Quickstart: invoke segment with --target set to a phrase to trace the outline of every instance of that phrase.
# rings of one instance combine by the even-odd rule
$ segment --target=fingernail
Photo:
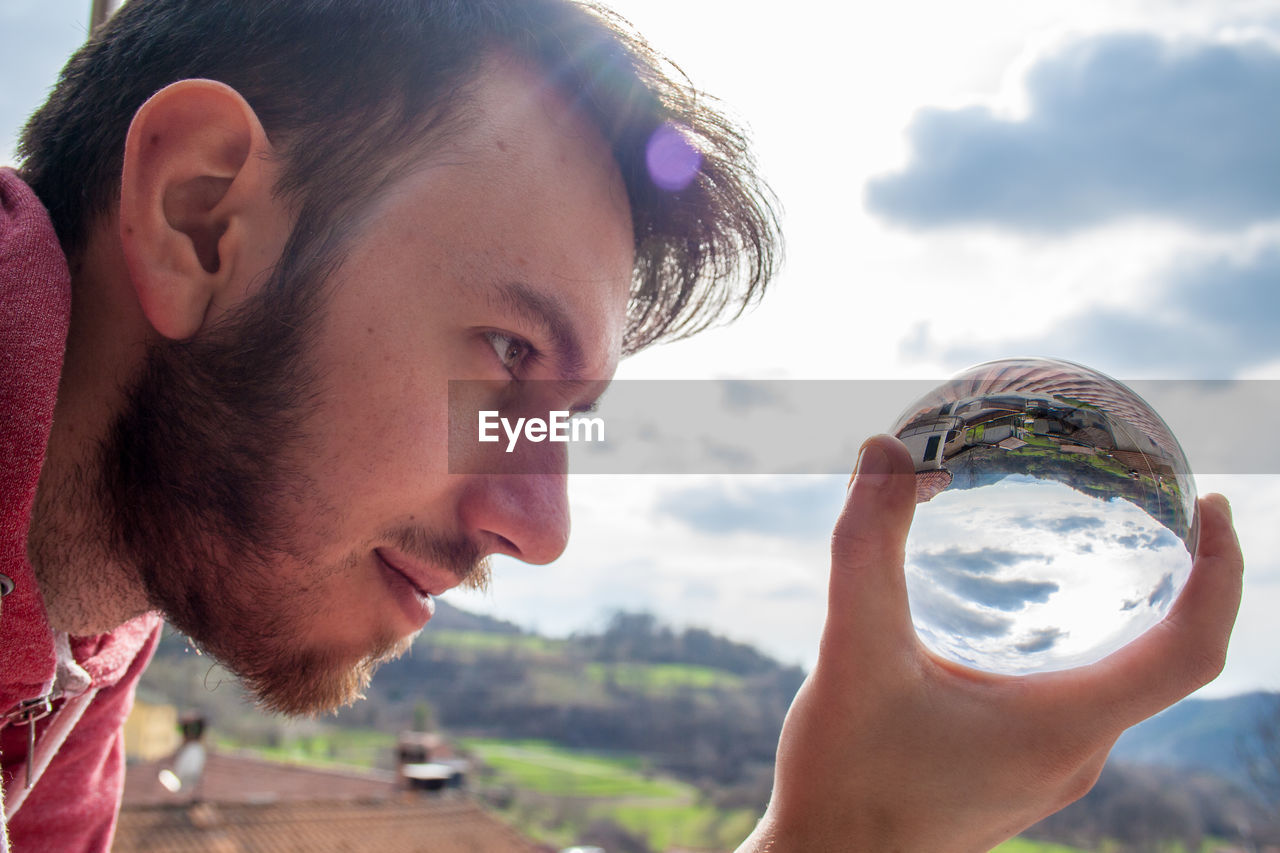
[[[891,472],[890,463],[886,453],[875,443],[868,443],[863,446],[860,452],[854,476],[850,482],[850,489],[855,481],[860,481],[871,487],[878,487],[884,484]]]

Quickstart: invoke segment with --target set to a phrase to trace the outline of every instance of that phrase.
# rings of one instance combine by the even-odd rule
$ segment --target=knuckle
[[[1102,750],[1074,763],[1069,772],[1064,774],[1058,790],[1059,801],[1058,808],[1062,808],[1075,802],[1089,793],[1097,782],[1106,760],[1107,750]]]
[[[1227,650],[1225,644],[1214,643],[1197,647],[1192,653],[1186,663],[1190,677],[1199,684],[1206,684],[1219,676],[1225,667]]]
[[[1058,810],[1079,799],[1089,792],[1096,782],[1106,761],[1113,738],[1100,736],[1079,729],[1058,731],[1057,736],[1039,743],[1040,775],[1046,791]]]
[[[839,523],[832,532],[830,544],[832,557],[842,561],[854,561],[867,551],[868,545],[867,537],[855,525]]]
[[[1083,798],[1094,787],[1099,773],[1083,769],[1071,777],[1063,787],[1061,791],[1061,807],[1065,807]]]
[[[857,518],[847,511],[837,521],[832,531],[830,541],[832,557],[855,562],[881,557],[886,549],[886,532],[883,525],[879,526],[864,519]]]

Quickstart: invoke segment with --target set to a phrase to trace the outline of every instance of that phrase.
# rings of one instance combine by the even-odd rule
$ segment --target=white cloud
[[[1179,253],[1152,276],[1140,299],[1121,305],[1084,302],[1068,315],[1051,318],[1048,326],[1031,332],[1023,327],[992,328],[982,339],[959,341],[940,324],[918,327],[903,345],[908,356],[974,363],[1014,352],[1033,352],[1105,367],[1108,372],[1124,377],[1147,376],[1175,379],[1230,378],[1257,374],[1280,357],[1280,336],[1277,332],[1277,319],[1280,315],[1280,241],[1242,256],[1239,252]]]
[[[1146,34],[1106,34],[1078,41],[1032,67],[1027,76],[1028,115],[1011,121],[982,106],[950,110],[922,109],[909,131],[915,156],[905,171],[870,182],[867,199],[873,212],[913,227],[984,223],[1015,231],[1055,233],[1101,224],[1128,216],[1158,215],[1204,228],[1225,229],[1280,217],[1280,177],[1273,144],[1280,119],[1274,93],[1280,86],[1280,52],[1265,43],[1217,43],[1170,41]]]

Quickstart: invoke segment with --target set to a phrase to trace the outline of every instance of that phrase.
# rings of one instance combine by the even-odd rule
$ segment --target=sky
[[[1280,2],[1245,0],[992,0],[843,4],[804,0],[762,7],[718,0],[619,0],[611,5],[753,133],[759,164],[782,206],[786,264],[760,307],[729,327],[642,353],[622,363],[619,379],[941,379],[977,361],[1013,355],[1055,356],[1081,362],[1123,379],[1280,379],[1280,174],[1274,149],[1280,126]],[[761,646],[789,663],[812,664],[825,605],[827,538],[844,496],[845,476],[592,476],[570,480],[574,535],[563,558],[540,568],[502,560],[488,594],[450,594],[451,601],[554,634],[599,628],[614,609],[649,609],[676,625],[700,625]],[[1230,496],[1246,556],[1245,596],[1224,674],[1202,696],[1280,688],[1272,613],[1280,607],[1280,532],[1272,519],[1280,498],[1278,473],[1243,475],[1196,470],[1199,489]],[[0,59],[0,162],[12,161],[13,137],[84,33],[88,0],[7,0],[0,10],[0,30],[13,35]],[[898,411],[850,415],[851,447]]]

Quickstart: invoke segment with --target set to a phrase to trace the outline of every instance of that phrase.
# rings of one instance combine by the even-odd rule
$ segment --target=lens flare
[[[702,156],[682,130],[672,123],[664,123],[653,132],[646,146],[646,163],[652,182],[664,190],[675,192],[685,189],[696,177],[702,162]]]

